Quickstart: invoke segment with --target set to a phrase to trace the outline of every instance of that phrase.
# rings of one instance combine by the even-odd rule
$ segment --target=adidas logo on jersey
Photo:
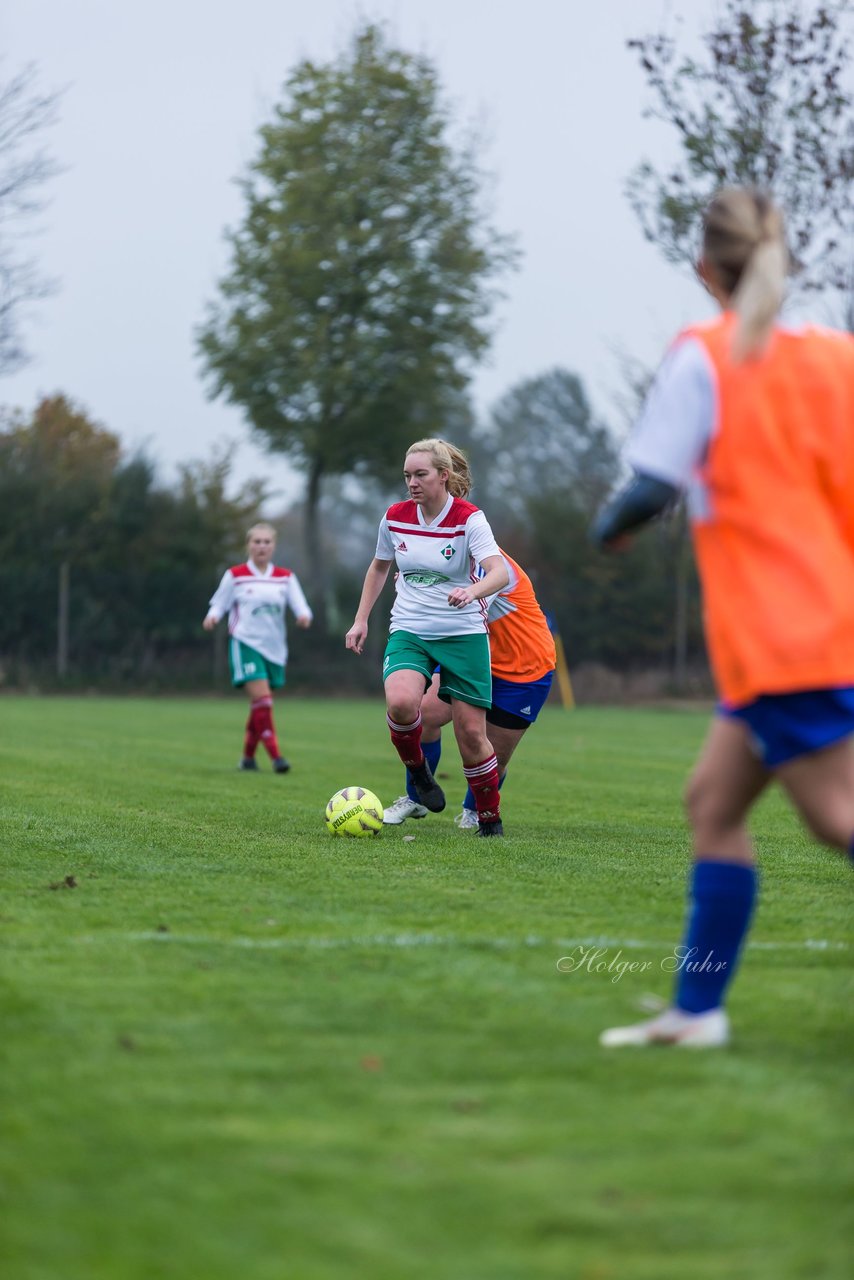
[[[402,541],[397,545],[396,550],[399,552],[406,552],[407,550],[405,541]]]
[[[531,715],[531,709],[530,704],[520,709],[519,715]]]

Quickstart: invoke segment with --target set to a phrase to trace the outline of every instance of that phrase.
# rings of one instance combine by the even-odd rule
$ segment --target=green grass
[[[0,1271],[11,1280],[529,1280],[788,1280],[846,1280],[851,1273],[851,869],[807,841],[779,796],[765,798],[754,821],[765,873],[759,916],[730,1004],[736,1039],[727,1052],[603,1052],[596,1044],[601,1027],[635,1017],[643,993],[669,991],[660,963],[679,939],[688,844],[680,807],[681,787],[703,734],[707,716],[689,711],[548,710],[520,748],[504,793],[505,841],[484,843],[452,827],[461,792],[458,758],[449,741],[441,769],[450,803],[445,814],[358,841],[328,837],[320,818],[327,797],[342,785],[367,784],[389,803],[401,790],[380,704],[284,700],[277,712],[291,775],[235,773],[243,715],[241,701],[0,700],[2,826],[0,1124]],[[558,972],[557,961],[580,941],[599,938],[607,958],[649,963],[647,973]]]

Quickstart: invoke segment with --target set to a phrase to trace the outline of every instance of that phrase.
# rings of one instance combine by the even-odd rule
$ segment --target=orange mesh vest
[[[525,683],[539,680],[556,666],[555,644],[545,617],[537,601],[532,584],[527,574],[506,552],[501,551],[511,574],[511,584],[496,597],[490,608],[488,625],[491,657],[491,671],[493,676],[513,682]]]
[[[716,373],[718,418],[694,491],[693,536],[704,596],[706,634],[712,667],[723,700],[736,705],[766,694],[854,684],[854,340],[849,335],[812,329],[797,333],[775,330],[765,354],[736,366],[729,359],[735,317],[728,313],[711,324],[684,331],[704,345]]]

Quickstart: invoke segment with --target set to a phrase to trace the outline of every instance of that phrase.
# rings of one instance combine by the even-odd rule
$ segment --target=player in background
[[[512,558],[501,551],[509,577],[508,585],[489,601],[487,620],[490,643],[492,686],[492,705],[486,713],[487,731],[498,762],[499,786],[503,786],[509,761],[525,732],[536,719],[549,694],[553,678],[556,659],[554,641],[528,575]],[[431,770],[436,775],[441,754],[441,728],[451,720],[450,708],[438,696],[439,678],[436,673],[422,701],[422,748]],[[399,825],[409,818],[424,818],[429,810],[418,802],[416,791],[407,777],[407,791],[385,810],[384,825]],[[462,830],[476,830],[478,823],[473,794],[469,787],[455,823]]]
[[[673,1006],[652,1021],[606,1031],[601,1038],[605,1046],[665,1043],[704,1047],[726,1044],[729,1030],[723,1002],[751,922],[757,888],[755,858],[745,818],[770,781],[780,782],[815,837],[854,856],[854,417],[854,336],[828,330],[783,328],[777,321],[788,263],[781,215],[767,195],[754,189],[727,189],[706,209],[699,275],[724,312],[714,322],[689,328],[676,338],[654,382],[628,449],[636,479],[606,507],[593,528],[594,539],[612,547],[686,489],[704,601],[706,640],[721,702],[687,790],[686,803],[695,845],[691,892]]]
[[[422,730],[421,701],[437,666],[441,667],[439,698],[449,703],[466,779],[474,795],[480,836],[501,836],[498,763],[486,731],[486,711],[492,706],[489,643],[486,628],[487,597],[501,590],[509,581],[505,563],[483,512],[465,499],[472,486],[467,457],[451,443],[432,438],[415,442],[407,452],[403,472],[410,499],[392,505],[381,519],[375,556],[368,569],[354,623],[345,637],[346,647],[359,654],[363,651],[370,613],[386,581],[392,562],[396,563],[395,598],[383,666],[388,723],[393,744],[407,769],[420,804],[435,813],[445,808],[445,798],[432,773],[421,744]]]
[[[246,771],[257,771],[256,748],[262,742],[271,759],[274,772],[284,774],[291,767],[280,751],[273,719],[273,690],[284,687],[287,650],[285,611],[290,607],[300,628],[309,628],[314,617],[296,576],[291,569],[275,566],[272,562],[276,539],[275,529],[262,521],[252,526],[247,533],[248,561],[227,569],[210,603],[209,610],[202,624],[205,630],[212,631],[227,612],[229,619],[229,661],[233,686],[244,688],[248,694],[250,709],[245,731],[243,754],[238,767]]]

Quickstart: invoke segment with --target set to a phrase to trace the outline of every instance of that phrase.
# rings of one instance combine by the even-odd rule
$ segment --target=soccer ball
[[[356,837],[375,836],[382,831],[384,809],[378,797],[370,791],[358,786],[350,786],[340,790],[333,795],[326,806],[325,815],[326,826],[331,834]]]

